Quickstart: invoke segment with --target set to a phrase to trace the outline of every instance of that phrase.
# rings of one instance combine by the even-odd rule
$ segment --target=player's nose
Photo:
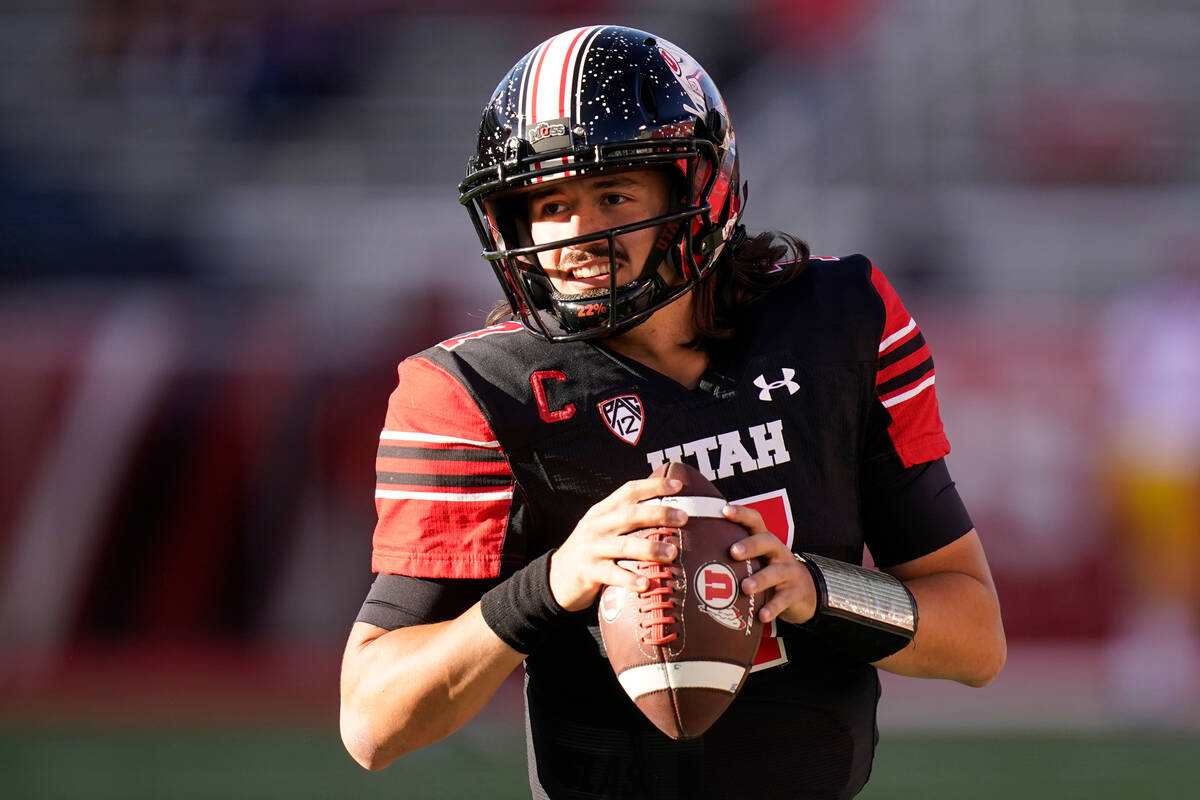
[[[567,222],[570,237],[580,236],[605,230],[608,226],[604,217],[600,210],[588,204],[581,204],[575,208]]]

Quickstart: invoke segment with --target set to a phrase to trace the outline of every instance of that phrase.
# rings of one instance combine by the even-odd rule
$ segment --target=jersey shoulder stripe
[[[433,578],[484,578],[499,575],[503,542],[513,494],[514,476],[493,432],[463,386],[443,369],[425,358],[415,357],[400,363],[397,389],[392,393],[376,459],[377,479],[375,495],[378,517],[373,543],[372,564],[374,571]]]
[[[950,451],[942,426],[935,389],[936,377],[933,359],[927,343],[915,319],[906,309],[898,294],[881,271],[872,264],[869,278],[883,305],[884,317],[878,352],[876,380],[876,396],[891,416],[888,433],[897,452],[906,467],[940,458]]]
[[[447,352],[452,352],[466,343],[487,337],[499,335],[513,334],[524,330],[524,326],[519,321],[506,321],[484,328],[456,335],[439,343],[435,347]]]

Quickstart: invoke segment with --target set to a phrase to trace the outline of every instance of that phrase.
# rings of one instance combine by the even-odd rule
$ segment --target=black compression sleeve
[[[530,653],[558,622],[571,616],[554,599],[549,586],[549,561],[552,551],[536,559],[504,580],[432,579],[383,574],[378,575],[356,619],[390,630],[413,625],[442,621],[457,617],[478,600],[486,623],[505,643],[522,653]]]
[[[419,624],[443,621],[456,617],[476,602],[485,592],[499,583],[499,579],[434,579],[385,574],[378,574],[356,619],[388,630]]]
[[[878,567],[888,567],[926,555],[959,538],[974,527],[969,515],[950,475],[944,459],[904,468],[897,458],[875,460],[865,467],[861,496],[863,527],[867,545]]]

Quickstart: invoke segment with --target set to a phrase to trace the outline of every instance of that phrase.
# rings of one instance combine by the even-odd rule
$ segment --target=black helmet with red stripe
[[[624,26],[593,26],[566,31],[543,42],[518,61],[499,84],[483,112],[476,153],[469,160],[467,177],[460,185],[460,200],[468,209],[485,251],[513,309],[530,331],[551,341],[568,341],[618,333],[633,326],[695,286],[718,262],[737,227],[743,203],[734,133],[722,97],[704,69],[684,51],[660,37]],[[672,176],[672,207],[661,216],[567,240],[533,245],[520,188],[559,178],[630,168],[661,168]],[[632,282],[616,285],[616,270],[610,270],[610,286],[578,295],[557,294],[537,262],[537,252],[606,239],[611,253],[618,235],[650,227],[661,227],[671,246],[654,251]]]

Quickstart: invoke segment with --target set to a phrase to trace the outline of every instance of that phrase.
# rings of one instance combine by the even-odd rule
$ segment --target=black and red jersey
[[[547,344],[511,322],[455,337],[402,362],[380,441],[373,570],[425,581],[396,615],[366,606],[360,618],[388,628],[450,614],[438,593],[463,594],[468,605],[491,585],[563,541],[586,510],[628,480],[643,477],[666,461],[686,461],[701,470],[730,501],[755,507],[789,548],[862,564],[865,546],[882,567],[930,554],[971,528],[954,492],[912,492],[922,474],[951,487],[940,459],[950,450],[938,414],[933,363],[922,334],[885,277],[862,256],[841,259],[811,259],[800,275],[746,309],[737,336],[713,356],[698,388],[689,389],[594,342]],[[875,710],[879,686],[873,666],[844,661],[786,622],[769,626],[754,670],[733,706],[701,740],[675,743],[654,729],[622,692],[605,657],[592,611],[526,660],[531,769],[535,796],[706,797],[747,795],[749,781],[769,796],[844,797],[858,792],[868,776],[875,743]]]

